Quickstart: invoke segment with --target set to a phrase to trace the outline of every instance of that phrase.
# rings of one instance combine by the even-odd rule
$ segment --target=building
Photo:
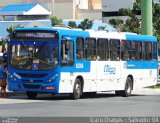
[[[102,18],[103,22],[110,22],[108,21],[112,18],[116,18],[120,19],[125,20],[129,17],[125,16],[121,16],[119,13],[119,9],[122,8],[128,8],[132,9],[133,7],[133,3],[137,0],[119,0],[121,1],[113,0],[102,0]]]
[[[3,7],[0,11],[0,21],[14,21],[29,20],[45,20],[49,19],[49,15],[52,13],[40,5],[38,4],[33,3],[31,4],[24,4],[10,5]]]
[[[108,21],[112,18],[118,18],[124,20],[125,20],[129,17],[125,16],[121,16],[119,13],[119,9],[122,8],[128,8],[133,9],[133,3],[137,1],[135,0],[102,0],[102,18],[103,22],[110,22]],[[159,2],[159,0],[153,0],[154,3]],[[140,15],[140,12],[137,12],[138,15]]]
[[[40,5],[38,4],[33,3],[31,4],[25,4],[9,5],[5,7],[3,7],[0,11],[0,35],[1,39],[0,40],[6,39],[8,35],[8,32],[5,30],[11,25],[19,25],[24,27],[30,25],[39,25],[47,27],[51,27],[51,23],[49,17],[49,15],[52,13]]]
[[[1,0],[0,3],[1,6],[0,7],[1,8],[8,5],[18,4],[22,4],[37,3],[41,5],[47,9],[51,12],[51,15],[56,16],[59,18],[64,19],[82,19],[86,18],[91,19],[102,19],[102,7],[101,0],[10,0],[12,1]]]

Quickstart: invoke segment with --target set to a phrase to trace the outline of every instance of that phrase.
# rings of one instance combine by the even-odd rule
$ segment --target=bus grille
[[[22,82],[30,82],[32,80],[29,80],[21,79]],[[33,82],[39,82],[39,83],[44,81],[42,80],[33,80]]]
[[[40,85],[33,85],[27,84],[23,84],[23,87],[27,89],[39,89],[40,87]]]
[[[34,74],[22,73],[17,73],[19,76],[29,78],[42,78],[48,75],[49,74]]]

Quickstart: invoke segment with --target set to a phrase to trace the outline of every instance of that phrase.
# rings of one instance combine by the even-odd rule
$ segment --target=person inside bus
[[[123,60],[129,60],[129,54],[127,50],[126,49],[123,53]]]
[[[83,51],[78,51],[77,58],[78,59],[84,59],[83,55]]]
[[[8,49],[4,48],[3,58],[6,62],[7,60],[7,50]]]
[[[65,54],[64,59],[67,61],[71,60],[70,59],[68,51],[66,51]]]

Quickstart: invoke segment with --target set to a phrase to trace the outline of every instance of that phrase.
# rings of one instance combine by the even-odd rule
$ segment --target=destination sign
[[[13,34],[13,38],[22,39],[26,39],[30,38],[31,40],[31,38],[40,39],[58,39],[58,33],[55,31],[17,31]]]

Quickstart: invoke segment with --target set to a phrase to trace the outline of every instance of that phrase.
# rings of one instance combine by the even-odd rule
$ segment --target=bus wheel
[[[36,98],[38,93],[36,92],[26,91],[26,94],[29,99],[35,99]]]
[[[115,91],[115,95],[117,96],[121,96],[122,95],[122,91]]]
[[[122,96],[125,97],[129,97],[131,95],[132,89],[132,79],[129,77],[127,77],[125,88],[126,89],[122,91]]]
[[[97,93],[98,92],[84,92],[83,95],[89,97],[95,97]]]
[[[72,98],[76,100],[80,98],[82,91],[81,81],[78,79],[76,79],[74,84],[73,93],[71,95]]]

